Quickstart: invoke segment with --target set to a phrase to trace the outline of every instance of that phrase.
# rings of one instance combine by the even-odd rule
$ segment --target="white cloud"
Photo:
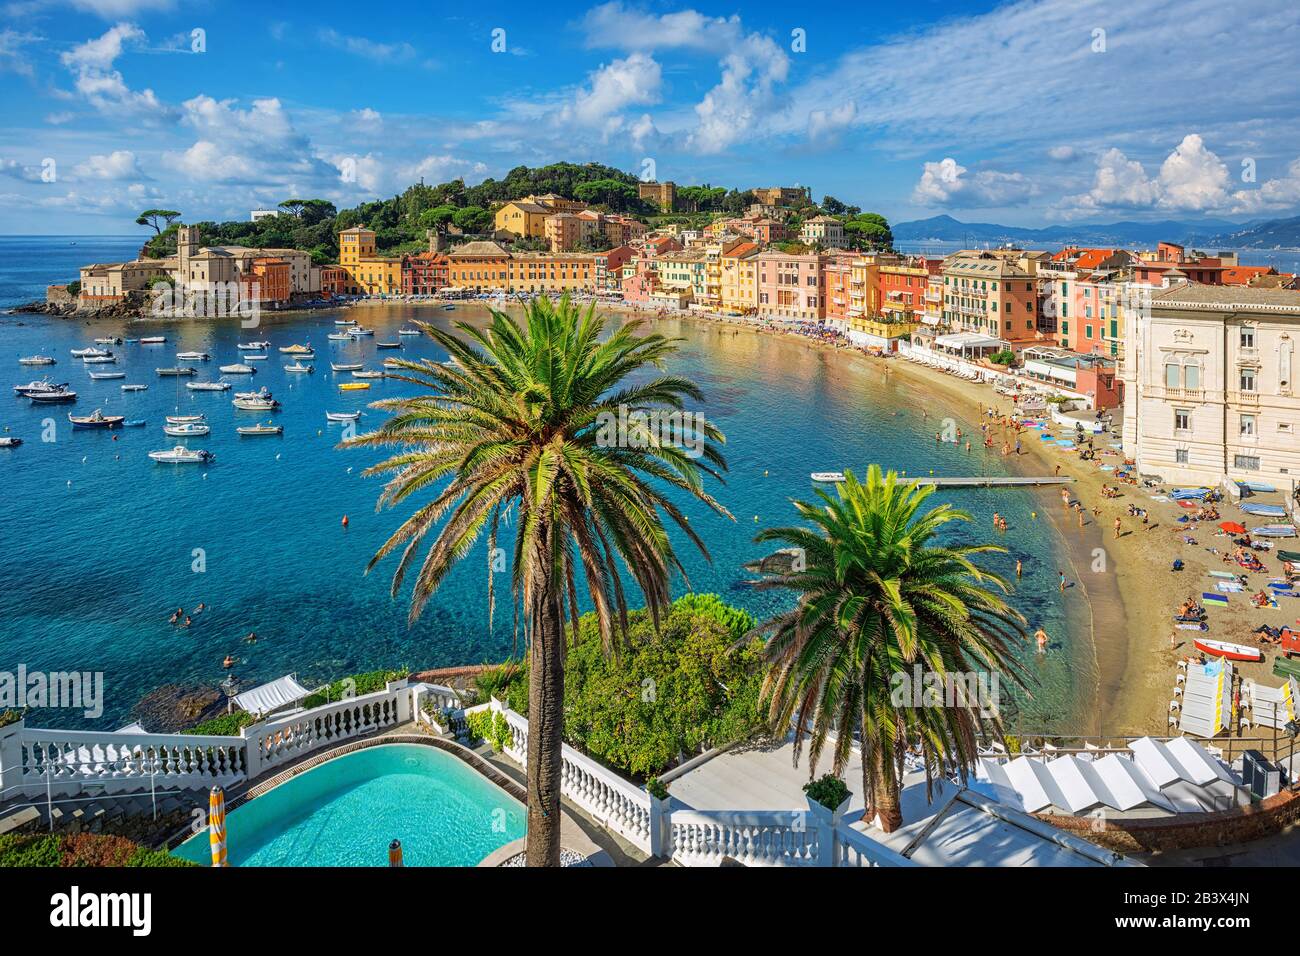
[[[386,43],[351,34],[343,35],[333,29],[327,28],[317,31],[320,41],[337,49],[380,63],[408,62],[416,58],[418,54],[414,46],[407,42]]]
[[[857,108],[854,102],[848,101],[829,110],[822,109],[814,110],[809,114],[808,133],[809,139],[814,141],[832,138],[853,123],[857,116]]]
[[[118,150],[108,154],[91,155],[83,162],[74,167],[74,174],[78,179],[109,181],[138,180],[146,177],[139,167],[135,154],[128,150]]]
[[[93,13],[105,19],[112,19],[134,15],[141,12],[160,11],[171,9],[173,5],[173,0],[70,0],[72,6],[80,11]]]
[[[383,126],[383,117],[378,111],[367,107],[360,110],[354,111],[350,114],[353,126],[360,131],[369,132],[378,132]]]
[[[143,30],[131,23],[119,23],[97,38],[86,41],[61,54],[61,62],[75,75],[75,90],[98,111],[115,119],[152,123],[173,117],[173,111],[161,103],[151,89],[131,90],[118,70],[114,69],[115,62],[129,48],[138,48],[148,40]]]
[[[981,170],[968,177],[966,168],[949,156],[938,162],[925,162],[920,179],[913,190],[912,201],[921,206],[949,206],[965,208],[1007,205],[1036,194],[1034,185],[1021,173],[1007,173],[994,170]]]
[[[592,127],[604,126],[621,111],[630,106],[645,106],[658,101],[662,79],[660,65],[648,55],[639,52],[601,66],[589,76],[587,85],[577,92],[571,105],[561,112],[560,119],[564,122],[573,121]]]
[[[1224,209],[1230,202],[1228,191],[1229,175],[1225,164],[1206,147],[1201,136],[1195,133],[1186,135],[1164,160],[1155,176],[1149,176],[1141,162],[1131,159],[1117,148],[1111,148],[1099,157],[1092,188],[1085,194],[1064,199],[1064,207],[1075,212],[1089,212],[1107,209],[1162,209],[1174,211],[1206,212]]]
[[[0,70],[15,73],[29,77],[34,76],[32,64],[26,52],[26,48],[40,41],[41,37],[30,33],[21,33],[9,28],[0,30]]]
[[[183,123],[198,133],[198,140],[183,152],[170,151],[163,154],[163,163],[196,181],[253,184],[277,184],[287,188],[290,183],[307,185],[330,182],[335,178],[330,164],[319,157],[309,138],[296,130],[278,98],[254,99],[248,109],[240,109],[235,100],[217,100],[202,94],[185,102]]]
[[[1300,157],[1289,164],[1283,176],[1267,180],[1256,189],[1242,189],[1233,194],[1233,205],[1232,212],[1243,213],[1256,213],[1289,209],[1293,209],[1300,204]]]
[[[1049,158],[1058,162],[1068,162],[1077,158],[1078,152],[1075,147],[1068,145],[1058,145],[1050,148],[1047,152]]]

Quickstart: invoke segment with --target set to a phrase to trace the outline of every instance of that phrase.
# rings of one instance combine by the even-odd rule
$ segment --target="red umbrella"
[[[1246,528],[1240,523],[1229,521],[1223,521],[1218,526],[1221,530],[1233,534],[1242,534],[1246,532]]]

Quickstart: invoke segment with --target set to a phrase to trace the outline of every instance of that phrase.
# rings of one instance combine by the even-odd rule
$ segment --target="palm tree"
[[[430,361],[401,361],[395,378],[421,387],[421,394],[374,403],[393,415],[377,430],[344,443],[353,446],[397,446],[392,456],[364,472],[389,478],[376,507],[418,502],[417,507],[378,550],[366,570],[397,550],[401,554],[391,583],[394,597],[420,553],[408,618],[413,625],[447,574],[487,529],[489,556],[497,553],[498,534],[514,512],[511,576],[517,636],[521,606],[529,655],[529,697],[527,858],[530,865],[558,866],[563,716],[563,669],[566,616],[576,641],[579,603],[576,579],[581,572],[604,644],[610,648],[627,627],[627,602],[618,566],[620,561],[641,592],[655,621],[669,602],[672,571],[685,575],[665,526],[664,515],[707,557],[707,548],[665,492],[676,489],[731,517],[703,488],[703,475],[720,479],[727,466],[716,445],[724,435],[701,417],[682,418],[685,401],[703,399],[693,382],[660,371],[677,342],[658,334],[640,334],[642,321],[627,322],[604,336],[606,325],[593,306],[581,312],[565,298],[556,304],[543,297],[528,304],[524,324],[495,309],[485,330],[457,322],[460,337],[426,323],[416,324],[455,359],[454,367]],[[673,444],[647,423],[675,414],[683,428]],[[496,592],[488,570],[489,627]],[[629,376],[652,371],[633,384]]]
[[[1006,581],[973,563],[972,554],[1005,550],[991,545],[947,546],[934,540],[942,526],[970,517],[946,504],[920,512],[934,488],[901,483],[872,464],[864,484],[848,472],[835,497],[819,490],[820,505],[794,501],[798,513],[812,526],[765,529],[756,540],[782,542],[803,552],[790,571],[765,581],[763,587],[793,590],[800,595],[796,608],[768,622],[770,670],[763,689],[773,728],[788,728],[795,717],[795,761],[810,738],[810,767],[816,767],[828,737],[832,739],[834,773],[841,777],[850,760],[854,732],[861,742],[863,787],[869,818],[876,814],[887,833],[901,824],[900,787],[905,752],[918,746],[930,781],[954,767],[964,776],[975,760],[978,731],[1002,732],[995,713],[987,717],[968,693],[955,696],[952,706],[914,706],[911,694],[894,694],[895,687],[920,675],[928,687],[935,677],[965,675],[992,668],[1022,680],[1009,648],[1024,638],[1023,619],[998,593],[1008,591]]]

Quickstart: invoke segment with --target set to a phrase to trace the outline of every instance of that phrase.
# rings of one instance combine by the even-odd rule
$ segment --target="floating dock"
[[[932,485],[942,488],[969,487],[1021,487],[1051,485],[1061,485],[1074,482],[1074,477],[1064,476],[986,476],[964,477],[926,477],[911,479],[922,485]]]

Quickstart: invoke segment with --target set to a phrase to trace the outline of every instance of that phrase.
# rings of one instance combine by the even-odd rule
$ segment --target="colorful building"
[[[382,257],[377,254],[376,233],[360,225],[340,232],[339,236],[340,258],[339,265],[349,273],[348,293],[364,295],[391,295],[400,294],[402,290],[402,257]]]
[[[1039,337],[1037,326],[1039,294],[1036,275],[1038,260],[1044,257],[1042,253],[1028,253],[1018,250],[996,250],[992,251],[965,251],[953,254],[943,261],[943,323],[956,330],[978,332],[990,337],[1005,340],[1013,345],[1035,342]]]
[[[759,253],[757,257],[758,276],[757,283],[758,300],[756,309],[760,315],[807,321],[820,321],[825,318],[825,285],[821,269],[827,257],[817,253],[794,255],[772,250]]]
[[[760,247],[751,241],[740,241],[725,247],[719,258],[719,305],[722,310],[742,314],[752,313],[757,307],[757,257]]]
[[[823,248],[838,248],[843,246],[844,238],[843,222],[833,217],[822,214],[805,221],[802,225],[800,237],[803,242],[810,245],[818,245]]]

